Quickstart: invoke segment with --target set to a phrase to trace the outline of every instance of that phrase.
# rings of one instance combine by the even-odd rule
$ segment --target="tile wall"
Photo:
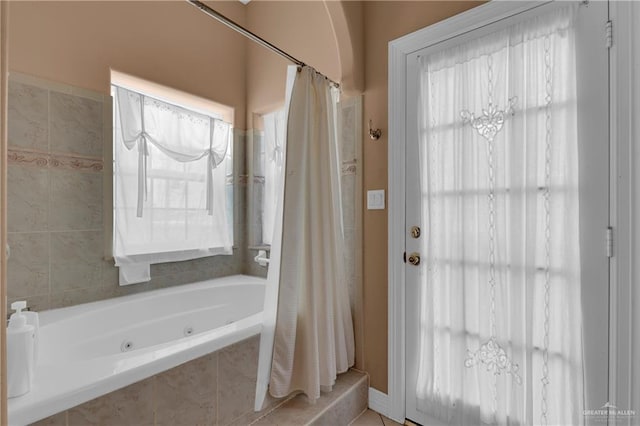
[[[352,102],[344,102],[339,109],[338,121],[339,125],[339,140],[341,148],[342,168],[341,190],[345,244],[345,260],[348,286],[353,316],[357,315],[357,301],[361,298],[360,289],[361,275],[359,264],[360,260],[361,246],[359,238],[359,230],[357,226],[360,213],[358,208],[361,198],[359,192],[359,178],[361,172],[358,168],[358,159],[360,155],[357,143],[361,140],[358,123],[361,105],[354,101]]]
[[[123,287],[118,285],[118,271],[111,260],[105,260],[105,249],[108,245],[104,224],[105,193],[111,191],[105,180],[104,148],[110,149],[111,125],[111,98],[102,94],[12,73],[9,83],[8,116],[8,241],[11,252],[8,264],[8,303],[24,298],[35,311],[67,306],[210,278],[243,273],[247,249],[234,249],[233,256],[218,256],[151,266],[151,282]],[[246,247],[245,215],[246,195],[245,139],[244,132],[236,132],[234,140],[234,196],[234,230],[236,247]]]
[[[265,249],[269,250],[269,246],[262,243],[262,218],[263,208],[262,206],[265,186],[264,167],[264,132],[255,129],[248,131],[248,147],[250,158],[248,158],[248,180],[249,178],[248,191],[249,196],[247,216],[247,233],[249,244],[249,261],[247,264],[249,275],[261,276],[267,277],[268,267],[257,264],[253,259],[258,253],[258,249]]]
[[[363,307],[362,244],[362,163],[362,98],[361,96],[341,100],[338,110],[338,123],[339,141],[341,149],[342,169],[341,189],[345,246],[345,257],[346,275],[354,329],[355,347],[355,366],[362,369],[364,364],[363,341],[364,336]]]

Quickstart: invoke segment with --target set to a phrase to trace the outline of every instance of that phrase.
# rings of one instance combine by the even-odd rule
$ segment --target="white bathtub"
[[[257,334],[261,331],[265,279],[238,275],[70,307],[40,312],[40,335],[39,358],[32,390],[28,394],[8,401],[9,425],[25,425],[72,407],[212,352]]]

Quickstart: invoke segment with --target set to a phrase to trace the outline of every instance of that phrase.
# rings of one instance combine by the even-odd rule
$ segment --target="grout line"
[[[82,98],[93,100],[97,102],[105,102],[105,97],[110,96],[94,90],[70,85],[61,82],[55,81],[16,71],[11,71],[9,77],[10,81],[25,85],[37,87],[48,92],[54,92],[63,94],[76,96]]]
[[[364,415],[369,409],[367,406],[361,413],[348,424],[348,426],[352,426],[357,420],[358,419]]]
[[[46,88],[47,98],[47,152],[48,154],[51,150],[51,99],[50,101],[51,96],[49,88]]]
[[[158,374],[155,375],[151,377],[150,376],[151,382],[151,402],[152,416],[153,426],[157,426],[158,422],[157,416],[157,412],[156,395],[158,387],[157,384],[158,379],[157,378]]]
[[[383,414],[377,413],[380,419],[383,426],[386,426],[386,424],[382,415]]]
[[[30,234],[47,234],[51,231],[43,230],[41,231],[39,230],[35,231],[7,231],[7,235],[11,235]]]
[[[48,280],[47,309],[51,309],[53,288],[52,284],[53,266],[53,249],[50,228],[52,212],[52,199],[51,201],[52,186],[49,159],[48,155],[51,150],[51,127],[52,122],[51,117],[51,90],[46,87],[47,99],[47,163],[45,168],[47,175],[47,218],[46,227],[48,243]],[[66,419],[68,424],[70,420],[69,417],[69,411],[68,409]]]
[[[90,228],[88,229],[80,229],[60,230],[40,231],[36,231],[39,232],[44,232],[53,234],[54,233],[65,233],[86,232],[102,232],[102,228]],[[28,233],[30,232],[24,231],[20,232],[23,233]]]
[[[277,409],[281,407],[288,402],[296,397],[299,394],[292,394],[273,406],[267,411],[251,422],[250,421],[249,426],[253,425],[254,424],[263,419],[272,413]]]
[[[216,383],[215,400],[216,406],[214,416],[215,414],[215,425],[219,425],[220,410],[219,399],[220,401],[219,394],[220,389],[219,360],[219,354],[216,353],[215,358]]]

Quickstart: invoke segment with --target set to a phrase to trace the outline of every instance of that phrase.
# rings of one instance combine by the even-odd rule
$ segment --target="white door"
[[[407,56],[406,178],[406,303],[406,417],[418,424],[471,424],[475,421],[516,424],[602,423],[603,418],[584,416],[582,410],[599,410],[608,400],[608,333],[609,261],[605,241],[609,220],[609,125],[608,52],[605,41],[608,2],[595,2],[571,6],[562,2],[542,5],[459,36],[422,49]],[[500,34],[510,35],[503,50]],[[573,77],[561,70],[573,70]]]

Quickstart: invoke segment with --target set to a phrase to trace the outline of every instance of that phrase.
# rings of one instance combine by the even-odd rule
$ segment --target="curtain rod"
[[[199,9],[204,13],[251,40],[289,60],[300,67],[307,66],[305,63],[297,59],[286,52],[255,34],[200,1],[196,0],[185,0],[189,3]],[[340,87],[340,85],[322,74],[318,72],[318,74],[322,75],[331,83],[337,87]]]

